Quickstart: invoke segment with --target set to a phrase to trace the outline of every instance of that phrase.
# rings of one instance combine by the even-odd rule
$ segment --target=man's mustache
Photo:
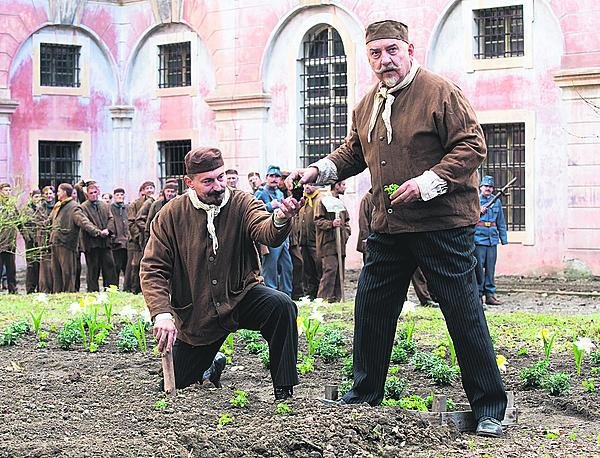
[[[378,70],[375,70],[376,73],[381,74],[388,71],[400,70],[400,67],[397,66],[393,64],[391,64]]]

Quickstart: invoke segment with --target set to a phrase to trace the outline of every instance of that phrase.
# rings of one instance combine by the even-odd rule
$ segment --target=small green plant
[[[394,366],[390,366],[388,371],[388,375],[396,375],[401,372],[401,367],[396,365]]]
[[[94,343],[99,346],[100,345],[104,345],[109,335],[109,332],[107,328],[104,328],[97,332],[97,333],[94,338]]]
[[[342,377],[348,379],[352,379],[353,377],[353,357],[351,356],[347,356],[343,361],[342,368],[340,372]]]
[[[531,365],[530,367],[522,369],[519,374],[522,381],[522,386],[525,388],[531,387],[532,388],[541,387],[544,380],[548,374],[548,366],[549,364],[547,360],[541,360]]]
[[[306,374],[314,371],[314,358],[310,357],[307,355],[302,358],[302,362],[297,364],[297,368],[300,373],[300,374],[304,375]]]
[[[23,320],[11,324],[4,330],[0,336],[0,346],[4,346],[13,345],[17,342],[17,340],[30,330],[28,322]]]
[[[80,326],[80,320],[76,319],[72,319],[65,322],[62,328],[58,332],[56,336],[59,347],[64,350],[67,350],[71,349],[72,345],[81,341]]]
[[[42,320],[45,313],[45,309],[42,305],[41,307],[36,307],[36,309],[32,311],[30,311],[30,316],[32,321],[33,331],[36,335],[40,332]]]
[[[544,433],[544,437],[551,440],[559,438],[560,434],[558,430],[546,430]]]
[[[399,185],[395,183],[391,183],[383,188],[386,193],[390,196],[400,187]]]
[[[398,405],[402,408],[408,410],[428,411],[428,409],[425,400],[421,396],[417,395],[412,395],[407,397],[401,398]]]
[[[304,314],[298,317],[298,331],[305,334],[307,345],[307,352],[310,359],[314,356],[320,340],[319,333],[320,328],[323,321],[323,314],[319,312],[316,305],[313,308],[312,313],[308,314]]]
[[[228,413],[224,413],[222,414],[221,414],[218,420],[218,425],[221,426],[225,426],[234,422],[236,418],[232,415]]]
[[[517,356],[521,357],[528,356],[528,349],[525,347],[520,347],[517,352]]]
[[[590,370],[590,374],[593,376],[600,376],[600,367],[592,367]]]
[[[270,354],[268,348],[260,352],[259,356],[261,363],[265,369],[269,369],[270,367]]]
[[[593,378],[589,378],[587,379],[582,381],[582,383],[581,383],[583,387],[585,392],[591,393],[595,393],[595,379]]]
[[[232,356],[234,352],[234,333],[230,333],[225,340],[221,346],[220,350],[226,357],[227,363],[231,363],[232,359]]]
[[[47,342],[49,338],[49,334],[47,331],[41,330],[37,333],[38,341],[41,342]]]
[[[319,340],[316,348],[316,352],[324,362],[329,363],[342,358],[345,354],[344,346],[345,342],[345,337],[343,331],[340,329],[329,326],[323,326],[323,335]]]
[[[600,366],[600,350],[595,350],[597,351],[592,351],[590,354],[590,362],[592,366],[596,367]]]
[[[234,393],[235,396],[230,400],[230,404],[236,407],[242,408],[246,407],[248,403],[247,394],[245,391],[241,390],[235,390]]]
[[[107,327],[112,330],[112,318],[114,313],[113,312],[113,306],[111,302],[107,301],[103,303],[104,313]]]
[[[558,396],[570,390],[571,385],[570,380],[570,376],[566,373],[562,372],[558,372],[558,373],[550,375],[544,379],[542,383],[542,387],[550,394],[554,396]]]
[[[130,325],[125,325],[119,333],[116,345],[118,350],[123,353],[133,352],[138,347],[138,343],[133,331]]]
[[[345,380],[338,385],[338,392],[340,396],[342,396],[351,390],[353,385],[353,380]]]
[[[147,349],[146,326],[146,322],[142,317],[135,322],[130,325],[134,336],[137,342],[139,350],[144,353]]]
[[[430,372],[433,367],[439,364],[444,363],[444,360],[435,355],[431,353],[421,352],[417,352],[411,359],[411,363],[417,371]]]
[[[542,342],[544,350],[545,356],[545,361],[549,362],[550,355],[556,335],[555,333],[551,333],[546,327],[540,330],[538,335]]]
[[[279,415],[289,415],[292,413],[292,409],[287,403],[283,402],[277,404],[276,409],[276,413]]]
[[[433,366],[428,372],[428,374],[436,385],[440,386],[444,386],[451,385],[456,378],[460,371],[460,369],[456,366],[451,366],[444,362],[442,362]]]
[[[268,345],[263,341],[252,341],[248,343],[246,347],[247,351],[251,354],[259,354],[266,350],[268,350]]]
[[[385,393],[384,397],[388,399],[392,399],[397,400],[401,399],[402,395],[408,386],[408,382],[405,380],[395,376],[391,376],[386,379],[385,383],[384,392]]]
[[[252,342],[257,342],[261,341],[261,336],[259,332],[257,331],[249,330],[245,329],[241,329],[236,332],[245,344],[248,344]]]

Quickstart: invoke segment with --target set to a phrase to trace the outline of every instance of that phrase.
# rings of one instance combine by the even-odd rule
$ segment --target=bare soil
[[[517,372],[535,361],[532,356],[519,357],[514,350],[499,349],[510,362],[509,370],[503,375],[506,388],[514,391],[519,412],[518,424],[510,427],[504,439],[480,438],[471,433],[460,433],[451,426],[432,425],[418,416],[395,407],[331,406],[319,402],[325,385],[339,383],[341,362],[327,364],[317,359],[315,372],[302,376],[291,403],[292,414],[278,414],[273,398],[270,377],[256,356],[248,353],[241,341],[237,341],[232,362],[222,375],[223,389],[197,385],[177,392],[176,396],[167,398],[167,408],[158,411],[153,405],[165,396],[158,391],[160,359],[148,353],[123,354],[116,351],[113,332],[108,344],[94,354],[77,350],[61,351],[52,336],[48,349],[37,349],[33,336],[29,335],[10,347],[0,347],[0,457],[247,457],[429,456],[444,457],[496,456],[501,457],[573,456],[599,456],[600,393],[585,393],[580,382],[589,376],[589,367],[585,368],[581,377],[573,376],[571,392],[554,398],[541,390],[522,390]],[[599,310],[600,298],[593,296],[551,294],[557,289],[568,291],[600,291],[600,280],[571,282],[499,278],[499,297],[505,303],[496,309],[588,314]],[[459,380],[449,387],[438,388],[407,363],[399,374],[409,380],[409,393],[424,396],[433,391],[447,395],[457,402],[466,402]],[[571,356],[552,359],[552,369],[576,374]],[[246,390],[250,404],[244,409],[234,407],[229,403],[235,389]],[[233,423],[220,427],[217,420],[225,413],[235,416]],[[355,284],[356,274],[350,274],[348,284]],[[513,292],[528,288],[545,292]],[[558,438],[550,438],[549,430],[557,433]],[[347,336],[347,348],[351,349],[351,336]]]

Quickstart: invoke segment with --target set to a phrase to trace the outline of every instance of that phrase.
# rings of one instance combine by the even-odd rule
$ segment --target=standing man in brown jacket
[[[52,227],[51,216],[51,212],[55,205],[55,194],[53,186],[49,185],[42,188],[43,201],[38,205],[36,216],[37,225],[36,238],[39,251],[40,266],[39,269],[39,280],[38,291],[44,293],[49,293],[53,292],[53,279],[51,257],[51,249],[50,236]]]
[[[144,204],[147,200],[154,201],[155,185],[150,181],[145,181],[140,187],[140,197],[130,204],[128,208],[128,213],[129,233],[130,237],[128,245],[129,272],[126,275],[126,280],[130,286],[132,293],[137,294],[141,293],[139,276],[140,262],[143,252],[143,242],[145,223],[141,226],[137,220],[138,213],[142,208]]]
[[[340,212],[339,216],[332,212],[328,212],[323,202],[327,197],[323,197],[315,209],[314,218],[314,222],[316,229],[316,244],[317,254],[321,260],[322,274],[319,285],[317,297],[322,298],[330,302],[339,302],[342,296],[343,280],[339,274],[339,267],[336,237],[336,228],[340,227],[340,241],[342,265],[343,272],[345,265],[346,244],[351,232],[349,221],[349,216],[347,211]],[[332,185],[331,194],[334,198],[338,198],[345,193],[346,185],[344,181],[339,181]]]
[[[115,228],[114,219],[109,205],[100,199],[100,188],[97,182],[93,181],[87,181],[87,200],[81,204],[81,208],[86,216],[99,231],[99,235],[91,234],[85,231],[82,234],[82,246],[85,256],[87,268],[86,279],[88,292],[95,292],[99,291],[99,280],[100,272],[102,272],[103,284],[105,289],[112,285],[117,283],[115,277],[115,266],[111,246],[111,237],[115,232]]]
[[[21,219],[16,204],[16,199],[12,195],[12,186],[7,183],[0,183],[0,275],[4,267],[6,271],[8,294],[17,294],[16,268],[16,264],[15,260],[17,231],[21,226]]]
[[[150,227],[153,220],[166,203],[170,201],[178,195],[178,184],[176,181],[166,182],[161,193],[163,197],[156,200],[150,204],[147,214],[142,217],[140,215],[143,211],[138,212],[138,218],[140,218],[140,223],[144,221],[144,233],[143,246],[145,247],[150,236]],[[148,206],[149,201],[144,204]]]
[[[154,322],[154,332],[160,351],[173,348],[176,387],[183,388],[206,378],[205,373],[228,334],[240,328],[258,330],[269,343],[270,367],[276,399],[283,400],[292,396],[293,386],[298,383],[296,364],[297,352],[297,309],[291,298],[285,294],[262,284],[255,241],[271,246],[280,246],[290,232],[290,220],[298,211],[300,204],[293,198],[284,199],[273,213],[266,212],[264,205],[247,192],[226,187],[224,162],[219,149],[202,147],[190,151],[185,157],[187,193],[172,201],[159,212],[151,227],[151,234],[141,264],[141,283],[144,297]],[[209,378],[215,385],[219,385],[218,377]]]
[[[78,203],[72,198],[73,186],[67,183],[63,183],[58,186],[57,195],[58,201],[52,210],[50,217],[52,226],[50,239],[52,254],[53,292],[75,292],[75,279],[77,267],[78,245],[80,232],[80,228],[92,236],[101,237],[102,231],[95,226],[86,216]],[[104,233],[108,236],[108,231]]]
[[[128,257],[127,250],[127,245],[129,237],[128,216],[127,214],[128,208],[124,201],[125,197],[125,190],[122,188],[115,188],[113,192],[113,201],[110,207],[114,222],[114,233],[111,242],[111,246],[115,267],[115,283],[118,287],[120,275],[123,274],[124,280],[122,287],[123,291],[129,291],[130,288],[126,281],[126,274]]]
[[[414,57],[414,45],[409,41],[407,25],[396,21],[388,20],[370,24],[366,31],[366,46],[370,65],[379,81],[354,108],[350,133],[340,147],[304,170],[291,173],[287,187],[292,188],[294,180],[303,175],[301,182],[331,183],[357,174],[368,167],[371,174],[374,208],[370,235],[367,242],[367,260],[359,278],[355,309],[355,326],[353,352],[354,387],[342,397],[342,402],[379,404],[382,399],[398,317],[415,267],[419,266],[430,283],[430,289],[438,300],[457,353],[463,385],[477,423],[477,434],[498,437],[503,435],[502,422],[506,407],[506,396],[480,300],[475,279],[474,228],[479,218],[477,169],[486,156],[485,138],[474,112],[461,90],[451,82],[419,66]],[[389,197],[383,188],[395,184]]]

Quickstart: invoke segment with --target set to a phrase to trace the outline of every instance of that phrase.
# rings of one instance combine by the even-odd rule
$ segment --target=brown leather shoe
[[[493,296],[489,296],[491,297],[486,297],[485,303],[488,305],[494,305],[492,306],[503,305],[501,304],[503,303]]]

